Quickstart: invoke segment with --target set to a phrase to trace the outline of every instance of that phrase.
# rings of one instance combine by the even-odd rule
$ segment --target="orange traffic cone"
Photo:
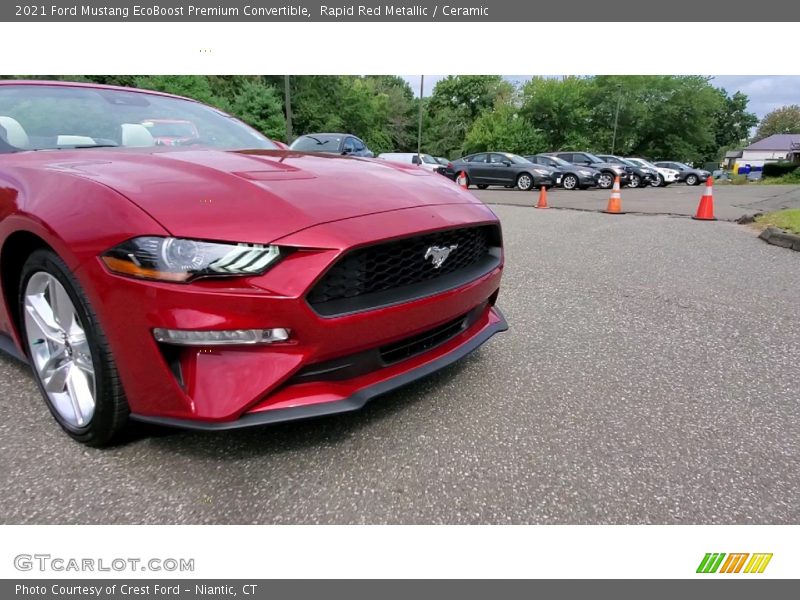
[[[468,189],[468,179],[466,174],[467,173],[463,171],[458,174],[456,181],[459,186],[463,189]]]
[[[621,209],[620,179],[618,175],[615,179],[612,190],[606,210],[602,212],[609,214],[624,214]]]
[[[547,190],[545,186],[541,186],[540,191],[538,202],[535,208],[541,209],[545,209],[549,208],[547,201]]]
[[[713,195],[713,178],[709,176],[706,182],[706,187],[704,195],[701,198],[696,215],[692,218],[696,220],[717,220],[714,216]]]

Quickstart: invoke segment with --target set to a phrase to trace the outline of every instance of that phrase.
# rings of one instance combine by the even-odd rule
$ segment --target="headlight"
[[[139,278],[173,282],[186,282],[203,277],[219,277],[259,275],[280,258],[282,250],[276,246],[266,245],[214,243],[184,239],[146,236],[131,239],[104,253],[101,258],[107,267],[115,273]]]
[[[590,176],[592,175],[592,171],[586,170],[579,170],[579,174],[583,176]]]

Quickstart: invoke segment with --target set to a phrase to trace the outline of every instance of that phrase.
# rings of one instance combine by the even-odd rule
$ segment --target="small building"
[[[745,162],[752,162],[756,161],[767,162],[782,160],[790,160],[795,157],[800,153],[800,134],[775,134],[754,143],[744,149],[741,160]]]
[[[795,161],[800,162],[800,134],[775,134],[752,144],[744,149],[741,156],[734,161],[734,171],[738,173],[744,173],[759,172],[763,169],[763,165],[768,162],[789,161]]]

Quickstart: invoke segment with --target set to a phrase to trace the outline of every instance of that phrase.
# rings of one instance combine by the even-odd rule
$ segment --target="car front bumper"
[[[207,429],[220,429],[301,418],[356,409],[374,396],[417,379],[462,357],[507,325],[495,306],[502,270],[502,255],[495,267],[460,286],[398,304],[335,317],[320,316],[307,302],[306,295],[326,270],[348,250],[393,239],[456,227],[498,224],[492,212],[481,204],[459,204],[428,208],[419,208],[376,214],[319,225],[275,241],[278,245],[298,248],[262,276],[244,279],[201,280],[185,285],[136,280],[110,274],[99,260],[83,266],[78,272],[111,347],[133,418],[145,421]],[[471,320],[444,340],[404,359],[363,370],[346,377],[300,377],[312,367],[401,344],[467,316]],[[279,327],[291,330],[289,341],[266,345],[189,347],[158,343],[153,336],[153,329],[202,330],[266,329]]]
[[[509,329],[506,321],[498,307],[487,307],[476,324],[466,331],[463,336],[427,353],[418,360],[410,361],[393,369],[387,368],[378,373],[338,383],[335,387],[325,384],[299,384],[307,387],[286,388],[268,402],[254,407],[235,420],[227,421],[204,421],[132,414],[131,418],[140,421],[165,426],[208,431],[236,429],[338,414],[359,410],[376,397],[400,388],[446,367],[463,358],[478,348],[495,334]]]

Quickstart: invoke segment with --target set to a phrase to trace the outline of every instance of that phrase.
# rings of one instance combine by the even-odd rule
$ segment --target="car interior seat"
[[[71,146],[92,145],[97,142],[92,138],[87,136],[71,135],[59,135],[56,142],[58,146]]]
[[[144,147],[155,146],[155,141],[149,130],[144,126],[140,124],[134,124],[126,123],[121,125],[122,133],[121,140],[123,146],[132,147]]]
[[[0,116],[0,124],[5,132],[4,136],[7,143],[17,148],[25,149],[29,148],[30,142],[29,138],[24,129],[18,121],[8,116]]]

